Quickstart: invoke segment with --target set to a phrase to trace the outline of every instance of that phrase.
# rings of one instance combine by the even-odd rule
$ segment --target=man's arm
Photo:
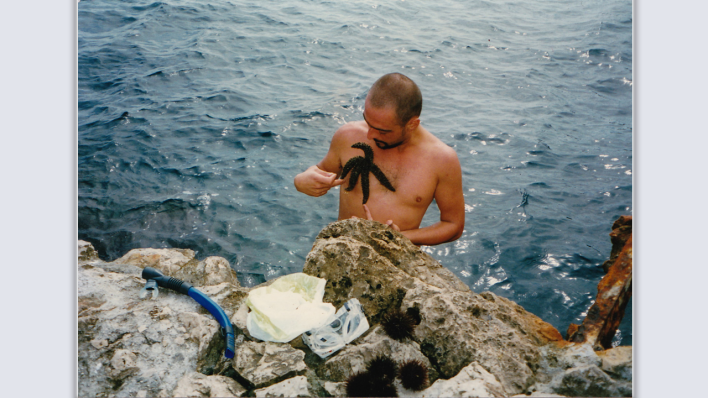
[[[310,196],[318,197],[327,193],[331,188],[342,184],[345,180],[337,178],[341,168],[339,159],[338,150],[342,140],[342,130],[346,125],[339,128],[332,138],[328,152],[322,160],[316,165],[311,166],[303,172],[297,175],[294,179],[294,184],[297,190]]]
[[[434,245],[457,240],[463,233],[465,222],[464,200],[462,186],[461,167],[456,154],[452,150],[445,158],[441,165],[438,184],[434,196],[440,212],[440,221],[430,226],[418,229],[404,231],[400,232],[417,245]]]

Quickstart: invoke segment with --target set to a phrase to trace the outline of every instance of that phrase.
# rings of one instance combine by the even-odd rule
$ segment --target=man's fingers
[[[336,186],[343,184],[346,180],[344,179],[335,179],[332,184],[333,187]]]
[[[368,220],[373,220],[373,218],[367,205],[365,204],[363,204],[363,207]]]
[[[400,228],[395,224],[394,225],[393,220],[388,220],[386,224],[387,225],[393,229],[399,232],[400,232]]]

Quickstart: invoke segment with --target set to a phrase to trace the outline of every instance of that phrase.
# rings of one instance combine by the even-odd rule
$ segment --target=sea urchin
[[[402,364],[399,370],[399,376],[402,384],[406,389],[419,391],[425,388],[428,382],[428,369],[423,362],[416,360],[411,360]]]
[[[416,325],[415,320],[409,315],[399,310],[395,310],[385,314],[382,318],[381,325],[388,336],[396,340],[401,341],[407,338],[412,338],[414,329]]]
[[[396,397],[398,396],[396,388],[392,385],[392,380],[386,381],[381,378],[377,375],[373,375],[371,372],[367,371],[353,374],[348,379],[346,383],[346,392],[348,397]]]
[[[385,355],[381,354],[376,357],[367,363],[367,371],[373,376],[378,377],[389,383],[393,381],[397,374],[398,368],[397,362]]]

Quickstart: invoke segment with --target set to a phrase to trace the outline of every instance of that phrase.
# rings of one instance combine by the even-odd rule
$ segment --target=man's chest
[[[408,156],[384,156],[380,155],[368,164],[360,160],[350,161],[357,156],[347,158],[345,164],[349,163],[350,167],[348,171],[344,187],[352,187],[352,193],[359,193],[363,189],[362,184],[368,184],[368,190],[372,196],[376,196],[383,200],[397,198],[396,202],[404,202],[411,205],[427,205],[432,201],[437,183],[437,176],[434,168],[425,160],[425,156],[412,154]],[[386,186],[387,181],[396,191],[392,193]]]

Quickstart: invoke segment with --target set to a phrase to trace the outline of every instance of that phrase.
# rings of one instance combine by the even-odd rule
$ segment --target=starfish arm
[[[381,171],[379,167],[374,164],[372,164],[370,170],[371,172],[382,185],[391,191],[395,192],[395,189],[390,182],[383,172]]]
[[[372,148],[368,145],[362,142],[359,142],[352,145],[352,148],[357,148],[363,150],[365,155],[365,158],[373,162],[373,152]]]
[[[359,177],[361,173],[361,169],[358,167],[356,167],[352,169],[352,171],[347,188],[344,189],[347,191],[351,191],[356,185],[358,181]]]
[[[346,177],[350,170],[351,170],[356,167],[359,162],[359,161],[365,159],[360,156],[359,156],[351,158],[348,162],[347,162],[343,168],[343,170],[340,179],[342,179],[346,178]]]
[[[369,175],[368,170],[366,173],[362,173],[361,178],[362,187],[363,195],[363,204],[366,204],[368,200],[369,196]]]

